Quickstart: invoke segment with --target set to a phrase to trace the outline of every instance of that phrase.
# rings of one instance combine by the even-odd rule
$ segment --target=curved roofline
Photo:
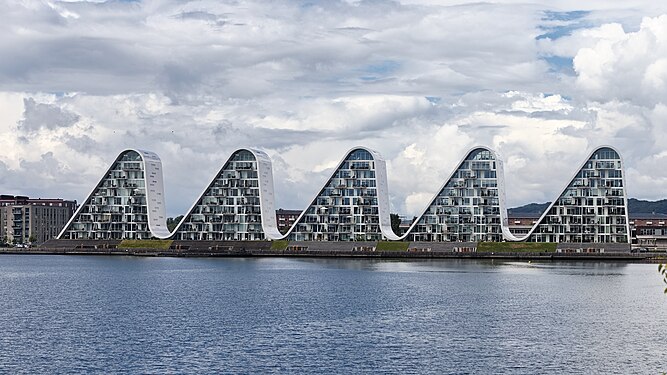
[[[138,148],[128,148],[121,151],[109,166],[104,174],[60,232],[56,238],[60,239],[80,215],[83,209],[91,200],[114,166],[127,152],[135,152],[140,156],[143,167],[149,232],[155,237],[162,239],[173,237],[180,229],[204,195],[218,177],[225,167],[238,152],[245,151],[252,153],[257,163],[259,190],[260,211],[262,216],[262,228],[266,239],[273,240],[285,239],[293,232],[306,213],[309,207],[313,206],[322,192],[351,154],[356,151],[361,150],[368,152],[375,164],[376,195],[378,202],[378,211],[380,232],[387,240],[400,241],[408,237],[465,161],[475,152],[479,150],[488,151],[493,155],[496,166],[499,205],[501,220],[501,231],[504,239],[508,241],[525,241],[530,238],[550,211],[594,154],[606,148],[615,152],[621,161],[624,204],[626,217],[628,213],[628,201],[626,191],[626,182],[625,163],[619,150],[607,144],[594,147],[561,190],[559,195],[549,205],[526,235],[517,237],[509,229],[509,220],[505,201],[506,197],[503,160],[496,151],[484,145],[471,146],[416,219],[402,236],[395,235],[391,227],[386,161],[378,151],[364,146],[356,146],[348,149],[324,184],[316,193],[294,223],[284,235],[278,231],[275,216],[275,193],[273,185],[273,175],[271,159],[266,152],[252,148],[239,148],[233,151],[186,213],[173,231],[168,231],[166,224],[164,185],[161,160],[156,153]],[[630,237],[629,219],[625,223],[628,242],[632,241]],[[154,186],[148,183],[149,174],[153,178]],[[154,194],[160,194],[162,199],[152,199]],[[159,216],[161,211],[163,217],[154,217],[155,213]]]
[[[408,237],[414,228],[422,218],[437,199],[443,190],[451,180],[456,172],[460,169],[463,164],[474,151],[481,150],[488,151],[492,153],[496,162],[500,161],[497,154],[494,150],[489,147],[481,145],[477,145],[470,148],[468,150],[456,165],[456,166],[445,180],[440,187],[435,193],[432,198],[429,202],[425,207],[421,213],[414,221],[409,228],[399,239],[402,240]],[[497,179],[502,178],[497,175]],[[503,179],[505,177],[501,175]]]
[[[84,206],[88,205],[94,194],[105,180],[115,164],[119,162],[124,155],[129,152],[134,152],[138,154],[143,164],[144,179],[146,194],[146,199],[148,223],[149,230],[153,236],[162,239],[169,238],[164,236],[164,233],[160,233],[154,226],[151,219],[152,218],[150,206],[148,207],[151,201],[149,197],[149,185],[147,182],[147,170],[146,165],[147,163],[146,156],[161,164],[161,160],[158,154],[154,152],[137,148],[126,148],[120,152],[109,166],[98,182],[92,189],[83,202],[68,221],[56,238],[60,239],[79,216]],[[163,197],[164,200],[164,186],[163,181],[159,181]],[[160,179],[163,177],[160,169]],[[164,226],[166,229],[166,219],[164,222]]]
[[[615,147],[608,145],[600,145],[595,147],[591,151],[581,164],[575,171],[571,178],[567,180],[564,187],[560,191],[558,195],[549,205],[526,235],[519,237],[516,236],[510,232],[509,227],[508,219],[506,211],[501,209],[501,213],[505,211],[505,217],[501,219],[501,230],[504,238],[509,241],[516,242],[526,241],[535,231],[559,198],[560,198],[594,154],[602,149],[607,148],[611,149],[618,155],[621,162],[622,170],[623,192],[624,192],[625,210],[626,218],[628,213],[625,174],[625,164],[622,155]],[[631,242],[629,224],[629,220],[626,220],[626,227],[628,242],[629,244]]]
[[[307,202],[309,203],[301,213],[290,229],[283,235],[278,238],[270,238],[274,240],[286,239],[294,230],[306,213],[309,207],[315,205],[317,198],[326,187],[328,183],[346,160],[348,159],[349,155],[355,151],[360,150],[366,151],[370,153],[375,163],[376,181],[376,189],[378,201],[378,215],[380,219],[379,225],[381,234],[390,240],[397,240],[400,238],[391,230],[389,212],[384,212],[389,207],[388,199],[388,195],[380,194],[381,185],[387,190],[386,169],[385,161],[381,154],[377,151],[364,146],[356,146],[349,149],[344,155],[322,187],[318,189],[313,198]],[[378,162],[384,170],[382,175],[378,177]],[[383,225],[383,215],[385,220],[390,226]]]
[[[267,153],[257,149],[244,147],[234,150],[220,167],[212,178],[209,183],[197,197],[189,209],[170,234],[171,238],[177,233],[188,217],[192,214],[194,209],[203,198],[206,193],[216,181],[227,165],[231,162],[233,157],[238,153],[242,151],[250,152],[254,157],[257,164],[259,187],[260,211],[272,211],[275,218],[275,203],[270,197],[266,197],[263,191],[263,186],[268,189],[269,194],[274,195],[271,161]],[[274,220],[274,225],[268,224],[264,214],[262,217],[262,228],[265,236],[271,239],[280,233]],[[268,162],[268,171],[263,171],[270,174],[266,180],[262,178],[261,173],[264,168],[259,164]]]

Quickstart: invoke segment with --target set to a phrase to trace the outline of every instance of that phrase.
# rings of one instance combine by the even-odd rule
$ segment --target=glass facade
[[[262,223],[260,197],[260,184],[258,172],[258,163],[253,153],[247,150],[238,150],[230,158],[176,230],[174,238],[180,240],[204,240],[241,241],[264,240],[265,236],[262,229]]]
[[[488,149],[478,148],[469,153],[414,225],[410,231],[408,237],[411,241],[462,242],[493,241],[501,241],[502,237],[498,181],[498,161],[494,153]]]
[[[535,242],[584,242],[627,243],[629,238],[627,216],[627,204],[624,185],[622,161],[617,152],[610,148],[604,147],[595,151],[558,199],[553,203],[530,236],[528,240]]]
[[[382,239],[380,223],[376,174],[376,162],[370,152],[362,149],[355,149],[349,153],[308,208],[304,212],[288,236],[289,240],[306,241],[377,241]]]
[[[148,239],[153,237],[149,228],[148,211],[146,192],[144,162],[141,155],[135,151],[128,150],[122,153],[116,160],[90,196],[82,205],[61,235],[60,239]]]
[[[79,239],[108,240],[166,238],[197,241],[250,241],[286,239],[296,241],[350,241],[407,240],[415,242],[459,242],[504,241],[628,243],[629,232],[622,160],[617,152],[609,147],[602,147],[594,151],[578,173],[535,225],[525,226],[523,236],[510,231],[504,205],[505,196],[502,163],[491,149],[479,147],[469,152],[403,238],[392,233],[389,217],[389,204],[385,162],[377,152],[358,147],[349,151],[328,180],[286,235],[279,232],[274,205],[273,177],[270,158],[262,151],[241,149],[234,152],[173,233],[167,231],[161,161],[155,153],[138,150],[128,150],[121,153],[58,237],[73,240]]]

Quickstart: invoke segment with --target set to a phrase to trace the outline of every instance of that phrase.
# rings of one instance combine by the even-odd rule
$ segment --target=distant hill
[[[654,213],[667,214],[667,199],[664,199],[656,201],[639,200],[634,198],[628,198],[628,211],[631,213]]]
[[[655,201],[641,200],[633,198],[628,198],[628,209],[629,213],[652,213],[667,214],[667,199]],[[541,214],[549,207],[550,201],[545,203],[532,203],[522,206],[508,209],[508,213],[511,217],[516,214]]]
[[[522,206],[508,209],[508,215],[512,216],[515,214],[540,214],[546,210],[551,202],[544,203],[532,203]]]

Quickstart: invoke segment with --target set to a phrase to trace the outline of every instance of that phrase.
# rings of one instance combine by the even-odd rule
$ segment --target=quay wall
[[[127,241],[101,240],[51,240],[38,247],[28,248],[1,248],[0,254],[51,254],[94,255],[162,256],[171,257],[334,257],[404,259],[411,258],[429,259],[434,258],[542,260],[607,260],[648,261],[666,258],[665,253],[642,253],[632,252],[628,244],[554,244],[553,250],[546,251],[544,246],[515,251],[510,248],[491,251],[478,251],[478,243],[442,242],[438,243],[424,242],[405,242],[400,248],[395,246],[383,246],[382,242],[365,241],[361,242],[252,241],[218,242],[220,241],[155,241],[163,248],[124,246]]]

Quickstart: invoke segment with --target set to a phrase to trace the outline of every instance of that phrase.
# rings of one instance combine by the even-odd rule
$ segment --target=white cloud
[[[563,99],[561,95],[547,95],[540,93],[537,95],[529,95],[527,96],[523,93],[513,91],[505,94],[504,96],[510,98],[518,97],[520,99],[512,102],[511,109],[514,111],[519,111],[528,113],[554,111],[561,111],[567,113],[573,109],[572,105]]]
[[[605,101],[617,99],[648,105],[653,105],[664,100],[667,93],[665,82],[667,78],[667,15],[653,18],[647,17],[642,20],[639,30],[635,32],[625,32],[620,24],[604,25],[588,33],[595,41],[594,45],[579,50],[574,58],[574,68],[578,75],[576,84],[594,100]]]

